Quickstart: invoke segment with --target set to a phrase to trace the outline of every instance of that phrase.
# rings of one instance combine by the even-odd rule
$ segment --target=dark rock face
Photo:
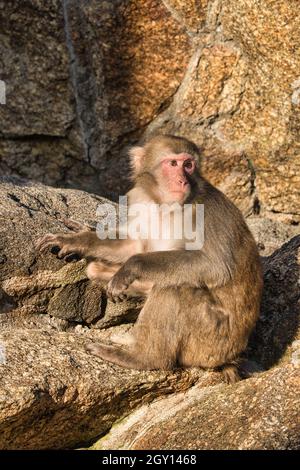
[[[160,0],[100,2],[93,0],[87,2],[50,0],[46,5],[38,0],[31,0],[24,2],[14,0],[0,3],[1,55],[4,59],[0,77],[7,85],[7,105],[0,107],[0,168],[3,173],[10,173],[38,180],[48,184],[86,189],[105,195],[116,195],[128,185],[125,146],[139,137],[145,127],[174,94],[184,75],[191,51],[188,38],[181,27]]]
[[[47,3],[35,0],[25,2],[7,1],[0,3],[0,20],[1,40],[0,50],[1,78],[6,84],[6,105],[0,106],[0,167],[2,174],[14,174],[48,183],[81,186],[80,179],[85,186],[95,186],[96,172],[88,166],[85,158],[81,133],[77,118],[77,114],[69,64],[70,59],[65,34],[62,2],[58,0],[51,0]]]
[[[299,295],[300,275],[300,234],[284,245],[270,256],[264,260],[264,291],[261,310],[261,315],[249,346],[250,352],[248,353],[267,369],[275,365],[279,362],[289,361],[294,347],[300,339],[300,299]]]
[[[6,105],[0,105],[0,168],[2,172],[31,178],[53,185],[80,188],[114,198],[128,187],[127,146],[154,132],[173,132],[190,138],[203,148],[203,168],[207,176],[233,199],[245,214],[261,213],[296,222],[300,219],[299,196],[299,109],[300,95],[299,68],[300,20],[297,0],[279,0],[275,6],[263,2],[212,0],[191,1],[171,0],[88,1],[50,0],[45,3],[38,0],[9,0],[0,2],[0,79],[6,82],[7,94]]]

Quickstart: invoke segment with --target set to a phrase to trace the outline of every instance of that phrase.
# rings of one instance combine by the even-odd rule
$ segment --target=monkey
[[[239,209],[219,190],[204,178],[200,169],[201,152],[195,144],[183,137],[168,135],[158,135],[151,138],[143,145],[131,148],[130,153],[132,168],[133,188],[127,193],[129,209],[136,203],[142,203],[147,208],[152,204],[165,205],[167,213],[174,217],[174,203],[181,208],[193,205],[189,218],[195,220],[195,204],[204,204],[204,240],[202,246],[195,249],[186,249],[186,237],[176,239],[171,236],[167,239],[138,238],[100,240],[95,232],[84,231],[74,234],[47,234],[38,241],[37,248],[40,252],[50,247],[60,259],[75,255],[87,259],[87,278],[107,281],[107,296],[114,301],[122,301],[129,295],[144,295],[145,303],[129,336],[114,344],[92,343],[87,347],[89,352],[122,367],[144,370],[198,367],[210,370],[221,370],[229,383],[240,380],[239,359],[258,318],[263,284],[260,259],[255,241]]]

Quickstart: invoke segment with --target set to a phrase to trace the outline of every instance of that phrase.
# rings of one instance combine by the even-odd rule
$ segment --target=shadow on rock
[[[297,235],[270,256],[263,259],[264,279],[264,289],[261,308],[261,314],[254,332],[250,340],[247,356],[260,364],[265,368],[269,368],[280,362],[287,362],[290,357],[290,351],[292,342],[300,338],[300,243],[300,235]]]

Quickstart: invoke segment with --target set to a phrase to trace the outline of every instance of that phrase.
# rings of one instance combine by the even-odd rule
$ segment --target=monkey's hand
[[[127,296],[125,292],[127,288],[128,288],[130,284],[127,279],[125,279],[122,275],[118,275],[118,273],[117,272],[109,282],[107,286],[107,297],[113,302],[121,302],[127,298]]]
[[[120,302],[128,298],[128,294],[125,292],[131,284],[137,279],[134,269],[130,269],[130,264],[132,263],[127,262],[112,278],[109,282],[107,286],[107,295],[110,300],[114,302]]]
[[[83,254],[81,244],[76,242],[76,235],[72,234],[53,234],[49,233],[37,240],[35,247],[39,252],[43,252],[47,249],[50,248],[51,253],[55,254],[60,259],[66,258],[65,259],[66,262],[76,261],[82,258]]]

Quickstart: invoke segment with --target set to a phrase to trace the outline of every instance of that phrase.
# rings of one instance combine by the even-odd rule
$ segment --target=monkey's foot
[[[110,347],[108,346],[103,344],[97,343],[98,344],[92,343],[90,343],[86,345],[86,351],[94,355],[101,357],[104,357],[102,356],[106,354],[104,353],[108,351],[105,349]]]
[[[119,348],[101,343],[89,343],[86,347],[87,352],[91,353],[91,354],[99,357],[110,362],[118,363],[117,358],[119,354]]]
[[[35,246],[37,251],[44,252],[46,249],[50,248],[51,253],[56,254],[57,258],[62,259],[64,258],[66,262],[77,261],[82,258],[80,251],[76,249],[76,246],[70,240],[68,234],[53,234],[49,233],[44,236],[38,239]]]
[[[118,346],[112,346],[106,345],[102,343],[89,343],[86,347],[87,352],[89,352],[94,355],[98,356],[106,361],[114,363],[118,365],[126,368],[137,369],[144,369],[137,358],[130,351]]]

